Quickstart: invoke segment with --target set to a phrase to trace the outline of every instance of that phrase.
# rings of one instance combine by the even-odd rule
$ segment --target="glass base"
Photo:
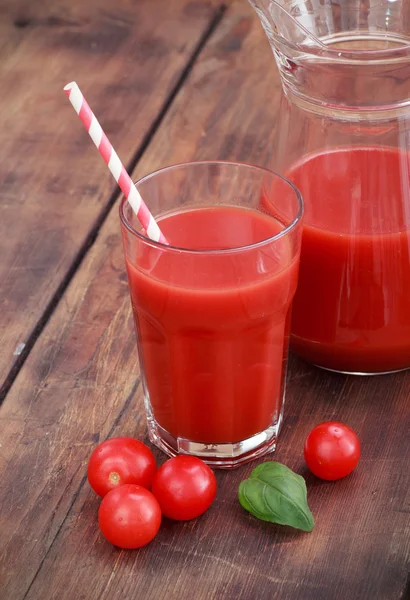
[[[275,450],[276,446],[277,437],[282,419],[275,425],[251,437],[241,441],[233,443],[227,443],[209,444],[196,442],[183,438],[176,438],[158,424],[153,417],[147,414],[147,421],[149,438],[152,443],[169,456],[175,456],[178,454],[186,454],[196,456],[212,467],[222,469],[233,469],[241,465]]]
[[[409,369],[409,367],[406,367],[394,370],[378,372],[370,372],[350,371],[333,369],[319,365],[313,363],[313,366],[329,372],[340,374],[358,376],[371,376],[388,375],[405,371]]]
[[[382,349],[377,353],[371,354],[368,348],[364,348],[363,353],[351,351],[351,355],[348,357],[348,349],[344,346],[340,345],[340,355],[336,351],[336,357],[333,356],[330,343],[321,343],[297,336],[292,334],[290,346],[292,353],[300,358],[307,363],[323,370],[340,374],[356,376],[372,376],[387,375],[402,372],[410,369],[408,357],[408,348],[404,348],[404,353],[403,362],[389,360],[389,350],[387,346],[385,349],[386,357],[383,357]],[[395,356],[397,359],[397,352]]]

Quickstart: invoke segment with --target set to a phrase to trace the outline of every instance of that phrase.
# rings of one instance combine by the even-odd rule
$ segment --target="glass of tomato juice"
[[[135,185],[154,216],[169,245],[150,240],[124,197],[119,208],[129,286],[135,322],[149,436],[153,443],[170,455],[181,453],[196,455],[216,467],[231,468],[275,449],[278,432],[282,421],[289,334],[291,303],[296,290],[299,264],[303,203],[300,193],[292,183],[271,171],[251,165],[223,162],[195,162],[164,168],[141,179]]]

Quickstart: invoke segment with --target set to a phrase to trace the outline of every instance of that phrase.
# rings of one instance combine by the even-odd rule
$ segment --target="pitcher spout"
[[[279,45],[285,45],[302,51],[327,50],[326,45],[314,34],[315,28],[315,16],[313,12],[308,10],[304,2],[296,3],[291,3],[287,0],[248,0],[258,15],[271,45],[274,50]]]

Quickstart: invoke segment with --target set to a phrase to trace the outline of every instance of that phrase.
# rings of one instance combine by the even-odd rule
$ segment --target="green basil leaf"
[[[241,482],[239,488],[239,501],[242,507],[258,518],[262,520],[289,526],[306,531],[312,531],[314,524],[314,518],[307,503],[307,490],[304,478],[294,472],[283,464],[276,462],[265,462],[255,468],[248,479]]]

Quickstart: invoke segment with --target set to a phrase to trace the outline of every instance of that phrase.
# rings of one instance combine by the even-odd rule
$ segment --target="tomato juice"
[[[348,372],[375,373],[402,369],[410,366],[410,155],[393,148],[381,147],[355,147],[309,156],[288,170],[286,175],[300,190],[305,202],[305,219],[303,230],[299,283],[293,306],[291,346],[300,356],[313,363],[331,369]]]
[[[155,421],[172,436],[206,444],[234,443],[248,438],[268,428],[280,419],[290,323],[290,307],[297,283],[299,256],[291,248],[291,242],[286,234],[269,240],[285,229],[278,220],[251,208],[222,205],[192,207],[168,213],[158,219],[160,228],[173,247],[163,248],[141,243],[133,255],[126,251],[126,261],[145,389]]]

